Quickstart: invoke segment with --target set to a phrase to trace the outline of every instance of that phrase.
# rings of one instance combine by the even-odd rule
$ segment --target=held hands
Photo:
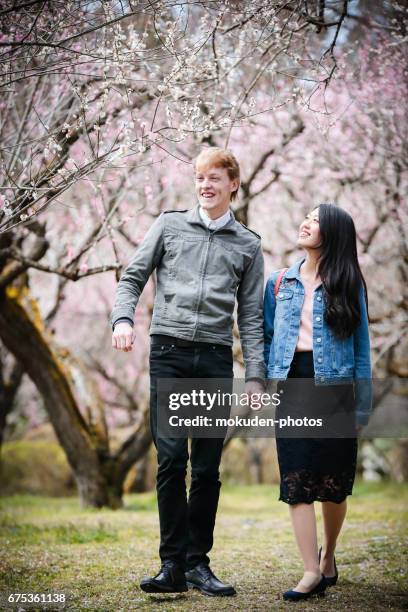
[[[355,427],[356,433],[358,438],[359,436],[360,438],[360,435],[364,428],[364,426],[359,424],[356,424]]]
[[[135,339],[135,335],[133,331],[133,327],[129,323],[125,322],[122,322],[115,325],[114,330],[112,336],[112,347],[119,350],[123,350],[125,352],[131,351],[133,343]]]
[[[252,380],[248,380],[245,384],[245,394],[246,392],[251,399],[252,399],[252,395],[255,395],[259,397],[261,394],[265,393],[265,388],[263,383],[259,380],[254,379]],[[252,410],[259,410],[259,407],[254,407],[251,401],[251,406]]]

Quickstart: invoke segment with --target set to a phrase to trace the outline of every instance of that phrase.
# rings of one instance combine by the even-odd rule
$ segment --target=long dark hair
[[[321,238],[321,254],[319,258],[319,273],[323,284],[325,299],[325,320],[337,338],[344,339],[352,335],[360,323],[361,319],[359,300],[359,294],[362,283],[364,288],[366,306],[368,314],[367,287],[358,262],[355,225],[351,216],[335,204],[322,204],[317,207],[319,212],[319,223]]]

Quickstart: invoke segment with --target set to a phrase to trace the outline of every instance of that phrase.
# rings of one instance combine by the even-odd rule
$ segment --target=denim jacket
[[[372,393],[370,347],[367,312],[363,285],[361,285],[360,296],[361,321],[354,334],[344,340],[339,340],[325,321],[323,288],[320,284],[314,291],[313,300],[313,358],[316,384],[354,383],[356,403],[356,412],[357,422],[362,425],[367,424],[372,405]],[[264,340],[265,362],[268,378],[281,380],[286,379],[293,359],[298,339],[301,314],[304,298],[304,288],[300,276],[300,267],[304,260],[302,259],[289,268],[282,277],[278,293],[275,299],[274,290],[279,271],[274,272],[266,284],[264,304]]]

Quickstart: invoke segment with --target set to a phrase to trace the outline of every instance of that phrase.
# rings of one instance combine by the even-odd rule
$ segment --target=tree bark
[[[112,508],[117,508],[123,505],[122,498],[123,482],[130,465],[142,457],[147,448],[146,441],[149,437],[142,426],[123,446],[119,454],[111,456],[109,452],[107,430],[102,427],[89,426],[80,411],[70,383],[70,373],[48,339],[39,314],[35,313],[33,319],[24,304],[28,294],[28,287],[12,285],[0,294],[0,336],[5,346],[20,363],[35,385],[43,398],[49,418],[74,474],[82,505],[96,507],[108,506]]]
[[[7,415],[11,412],[13,404],[24,374],[24,370],[19,362],[15,361],[8,379],[6,381],[1,362],[0,365],[0,452],[2,445],[7,422]]]
[[[148,489],[147,483],[149,456],[147,453],[136,465],[136,471],[135,476],[129,490],[134,493],[142,493],[147,491]]]

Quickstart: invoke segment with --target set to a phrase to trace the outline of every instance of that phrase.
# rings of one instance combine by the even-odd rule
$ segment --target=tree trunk
[[[33,321],[24,303],[28,296],[27,286],[19,287],[9,285],[4,292],[0,292],[0,336],[4,344],[20,363],[35,385],[43,398],[49,418],[75,476],[82,505],[96,507],[108,506],[112,508],[121,507],[123,482],[130,465],[143,456],[149,435],[141,429],[126,442],[117,456],[113,457],[109,454],[107,433],[104,428],[89,426],[80,412],[70,384],[70,375],[60,358],[47,339],[38,311],[34,313]],[[30,303],[30,310],[35,310]]]
[[[252,483],[257,484],[261,484],[264,482],[263,469],[263,451],[259,444],[259,440],[255,439],[247,438],[243,438],[244,443],[245,442],[248,452],[249,469],[251,475]]]
[[[15,361],[7,381],[0,362],[0,452],[1,450],[7,423],[7,415],[11,412],[13,404],[24,374],[24,370],[19,362]]]
[[[147,409],[143,409],[143,419],[134,433],[126,440],[118,451],[115,456],[115,469],[113,477],[113,481],[118,489],[122,490],[125,479],[131,467],[142,458],[146,456],[152,442],[152,439],[149,424],[149,413]]]
[[[142,493],[148,491],[147,480],[149,460],[149,455],[147,454],[135,465],[136,471],[135,476],[129,490],[134,493]]]

